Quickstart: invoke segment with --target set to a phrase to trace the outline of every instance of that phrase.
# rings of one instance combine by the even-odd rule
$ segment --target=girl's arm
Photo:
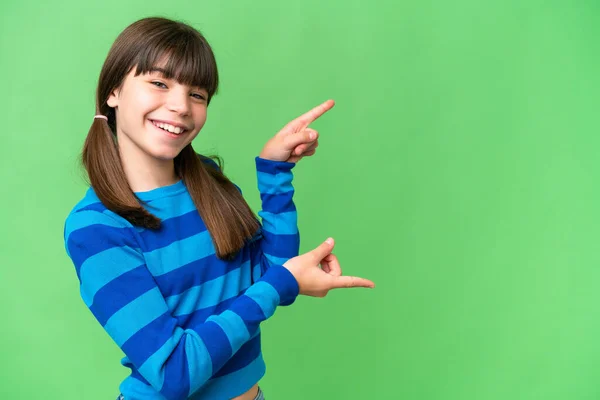
[[[72,214],[67,218],[65,229],[65,242],[67,251],[75,266],[80,283],[80,293],[85,303],[102,326],[135,366],[146,381],[167,399],[186,399],[203,385],[257,330],[260,323],[272,315],[278,305],[293,302],[298,293],[298,284],[293,275],[283,266],[273,266],[240,296],[221,314],[212,316],[203,323],[183,328],[169,310],[167,304],[146,265],[131,226],[126,226],[112,216],[93,210],[83,210]]]
[[[282,265],[289,259],[299,254],[299,235],[297,223],[297,214],[293,198],[294,190],[291,182],[293,177],[291,170],[303,157],[313,156],[318,145],[319,132],[307,127],[334,106],[334,100],[329,100],[287,123],[279,132],[266,143],[256,161],[258,184],[262,202],[262,210],[258,213],[262,220],[262,229],[258,238],[254,243],[254,251],[258,246],[258,252],[261,257],[261,275],[272,265]]]
[[[293,201],[294,189],[292,185],[293,176],[292,169],[296,164],[282,161],[270,161],[256,156],[257,181],[262,204],[261,209],[258,213],[262,221],[262,227],[259,240],[256,244],[266,259],[262,273],[271,265],[282,265],[289,259],[298,255],[300,239],[297,221],[297,210]]]
[[[253,277],[256,281],[273,265],[281,266],[288,260],[299,255],[299,244],[300,240],[297,222],[297,212],[293,199],[294,189],[292,185],[293,176],[292,169],[296,164],[291,162],[270,160],[259,157],[255,157],[258,187],[261,199],[261,210],[257,213],[262,221],[260,229],[249,244],[253,266],[259,263],[260,269],[253,273]],[[209,159],[203,160],[213,167],[220,170],[219,166],[213,161]],[[241,188],[234,183],[234,184],[243,195]],[[284,302],[280,305],[288,305],[292,302]]]

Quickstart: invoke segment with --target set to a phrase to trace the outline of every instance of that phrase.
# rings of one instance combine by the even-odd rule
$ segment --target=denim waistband
[[[264,394],[260,387],[259,386],[257,396],[253,399],[256,400],[265,400]],[[120,393],[116,400],[125,400],[125,397],[121,394]]]

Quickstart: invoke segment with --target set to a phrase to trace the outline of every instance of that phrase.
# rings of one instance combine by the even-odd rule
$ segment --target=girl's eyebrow
[[[164,77],[166,78],[168,75],[166,70],[162,68],[158,67],[153,67],[149,69],[148,73],[158,72],[159,73]],[[193,87],[200,90],[207,90],[199,86],[191,86]]]
[[[167,71],[165,69],[158,67],[151,67],[148,72],[150,73],[157,72],[161,74],[166,77],[167,75]]]

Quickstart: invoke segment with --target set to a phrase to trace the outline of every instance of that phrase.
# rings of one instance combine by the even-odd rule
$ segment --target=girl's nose
[[[185,115],[189,114],[190,110],[190,96],[187,95],[187,92],[178,91],[174,90],[170,95],[168,99],[167,106],[168,109],[177,113],[181,115]]]

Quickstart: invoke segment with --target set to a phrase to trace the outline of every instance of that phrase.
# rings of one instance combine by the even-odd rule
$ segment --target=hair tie
[[[103,115],[96,115],[95,114],[94,119],[98,118],[105,119],[107,121],[108,121],[108,117],[107,117]]]

